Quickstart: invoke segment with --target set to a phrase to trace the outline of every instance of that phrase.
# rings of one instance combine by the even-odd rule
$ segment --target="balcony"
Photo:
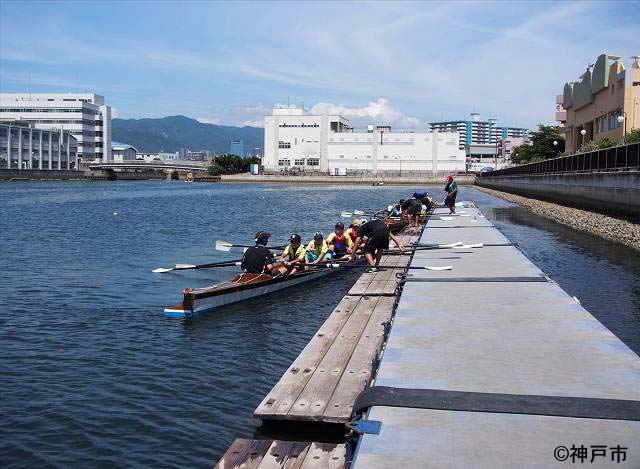
[[[555,120],[559,122],[566,122],[566,111],[564,110],[560,111],[557,111],[555,114]]]

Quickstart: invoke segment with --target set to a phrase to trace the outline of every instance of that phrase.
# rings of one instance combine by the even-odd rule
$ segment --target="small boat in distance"
[[[194,179],[193,174],[194,173],[190,172],[188,174],[187,172],[186,179],[184,181],[185,183],[189,183],[189,184],[194,182]]]

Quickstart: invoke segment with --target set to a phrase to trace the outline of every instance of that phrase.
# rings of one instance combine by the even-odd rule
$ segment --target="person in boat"
[[[351,250],[347,250],[350,254],[364,246],[364,242],[363,241],[359,247],[355,243],[357,236],[357,229],[361,224],[361,220],[355,218],[351,223],[349,229],[347,229],[346,234],[351,239],[352,243]]]
[[[401,252],[405,252],[405,248],[399,240],[391,231],[388,225],[383,221],[378,219],[374,219],[360,225],[357,230],[357,237],[355,243],[356,245],[366,238],[366,242],[364,248],[365,257],[369,266],[369,272],[375,272],[385,249],[389,249],[389,239],[393,240]],[[349,260],[354,260],[355,252],[350,254]]]
[[[276,270],[282,275],[289,275],[297,273],[305,263],[306,255],[306,251],[302,243],[301,236],[295,233],[290,236],[289,242],[279,259],[280,263]]]
[[[270,275],[276,272],[273,265],[274,261],[274,255],[266,246],[271,235],[267,232],[263,231],[258,231],[254,238],[255,246],[247,248],[241,261],[241,268],[245,273],[266,274]]]
[[[322,232],[319,231],[314,234],[313,240],[309,242],[305,249],[306,251],[306,264],[309,265],[316,264],[324,260],[330,260],[332,256],[332,253],[329,249]]]
[[[328,248],[332,253],[332,257],[343,257],[352,251],[353,242],[349,234],[345,233],[345,228],[343,222],[338,222],[335,226],[335,230],[327,236],[326,241]]]
[[[450,211],[450,214],[455,214],[455,208],[457,192],[457,185],[454,179],[450,174],[447,178],[447,183],[445,187],[444,191],[447,195],[444,203],[446,207],[448,207]]]
[[[421,201],[421,202],[423,206],[423,212],[427,212],[430,211],[433,206],[433,201],[429,193],[421,191],[416,191],[413,195],[413,197]]]
[[[399,217],[403,216],[402,215],[402,209],[401,207],[405,200],[404,199],[400,199],[399,203],[395,205],[390,205],[387,210],[388,214],[386,218]]]
[[[420,220],[420,216],[422,209],[422,202],[418,199],[414,197],[405,201],[401,204],[403,222],[408,223],[409,226],[419,226]]]

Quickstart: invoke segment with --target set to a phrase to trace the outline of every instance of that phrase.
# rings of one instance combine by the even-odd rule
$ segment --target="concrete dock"
[[[452,218],[439,208],[421,238],[421,243],[483,243],[497,246],[416,252],[411,264],[373,385],[357,403],[373,430],[359,438],[352,465],[357,468],[422,467],[559,467],[583,462],[595,467],[640,467],[640,358],[524,256],[475,208],[465,208]],[[437,261],[433,253],[468,251],[457,259]],[[452,271],[427,271],[414,268],[446,263],[452,266]]]

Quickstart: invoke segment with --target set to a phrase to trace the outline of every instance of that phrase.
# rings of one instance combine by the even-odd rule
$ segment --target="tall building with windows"
[[[273,109],[272,115],[265,116],[265,151],[263,162],[266,171],[315,171],[329,175],[366,174],[376,175],[392,173],[396,175],[417,172],[429,173],[464,171],[465,167],[464,151],[458,149],[458,136],[457,132],[393,131],[390,126],[368,126],[367,130],[357,131],[352,128],[348,119],[339,115],[314,115],[301,108]]]
[[[528,129],[508,126],[499,126],[496,118],[490,118],[486,120],[482,120],[479,113],[473,112],[467,120],[446,121],[429,123],[431,130],[437,130],[441,132],[448,131],[457,131],[460,137],[459,142],[460,149],[464,149],[467,145],[495,145],[496,141],[503,139],[514,138],[525,138],[528,134]]]
[[[604,54],[600,54],[594,65],[589,67],[580,77],[578,81],[564,83],[563,108],[566,112],[566,121],[564,129],[567,149],[572,154],[589,141],[595,141],[607,137],[622,143],[624,134],[630,130],[640,128],[640,58],[636,56],[632,57],[631,69],[627,71],[620,57]]]
[[[243,158],[245,157],[244,143],[243,140],[234,140],[236,139],[232,140],[231,139],[229,151],[230,154],[239,156]]]
[[[105,104],[104,97],[96,94],[84,93],[0,93],[0,121],[23,121],[32,124],[35,128],[46,129],[62,129],[69,132],[77,139],[78,151],[78,158],[84,162],[103,161],[112,161],[111,132],[111,108]]]
[[[0,169],[17,170],[78,170],[77,147],[77,140],[68,130],[56,129],[39,129],[25,122],[12,122],[0,123]]]

